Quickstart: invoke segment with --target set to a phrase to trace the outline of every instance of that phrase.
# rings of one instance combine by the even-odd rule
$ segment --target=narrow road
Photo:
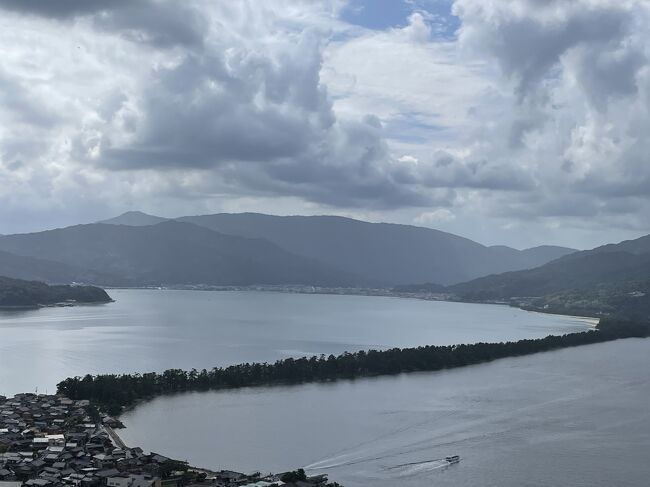
[[[126,445],[115,431],[111,427],[104,425],[103,427],[104,429],[108,434],[115,445],[119,448],[123,449],[127,449],[128,447]]]

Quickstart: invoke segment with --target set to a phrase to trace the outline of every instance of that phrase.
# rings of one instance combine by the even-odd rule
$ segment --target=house
[[[89,403],[82,401],[73,401],[61,396],[29,394],[19,394],[10,399],[0,396],[0,487],[242,487],[270,487],[284,484],[275,476],[262,477],[258,474],[247,475],[232,471],[210,472],[193,469],[186,464],[157,453],[145,454],[141,448],[128,448],[116,444],[106,431],[106,426],[92,422],[84,409]],[[299,486],[324,486],[326,482],[312,477]]]

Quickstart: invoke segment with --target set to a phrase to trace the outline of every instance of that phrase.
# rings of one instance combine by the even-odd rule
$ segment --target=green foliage
[[[0,277],[0,307],[28,307],[40,305],[50,305],[70,301],[82,303],[108,302],[112,300],[103,289],[91,286],[76,286],[62,285],[50,286],[41,282],[33,281],[26,281],[4,277]]]
[[[170,460],[160,465],[160,475],[164,478],[168,478],[174,472],[183,472],[184,475],[189,468],[187,463],[179,461],[174,460]]]
[[[619,246],[606,250],[589,251],[572,254],[537,268],[488,276],[449,287],[449,292],[453,293],[463,300],[470,301],[484,301],[509,299],[513,297],[539,297],[572,290],[586,290],[604,286],[620,287],[628,283],[647,280],[650,275],[650,251],[642,254],[635,254],[624,251],[615,251],[616,248],[626,249]]]
[[[300,481],[305,481],[307,478],[304,469],[301,468],[295,471],[287,472],[281,476],[280,480],[284,482],[289,483]]]
[[[587,316],[615,316],[622,319],[629,319],[639,321],[650,321],[650,280],[605,284],[586,289],[565,291],[556,293],[534,300],[524,308],[539,311]]]
[[[94,423],[99,424],[101,421],[101,417],[100,413],[98,409],[94,404],[89,404],[85,409],[85,410],[88,415],[92,420]]]
[[[171,393],[189,391],[216,390],[274,384],[292,384],[371,376],[396,374],[417,371],[432,371],[487,362],[500,358],[526,355],[556,349],[614,340],[624,338],[650,335],[650,324],[609,319],[602,322],[597,331],[593,331],[509,342],[445,346],[423,346],[415,348],[365,351],[318,357],[289,358],[272,363],[249,363],[220,368],[185,371],[178,369],[171,369],[161,373],[86,376],[69,378],[58,384],[58,392],[72,399],[87,399],[114,414],[140,400]]]

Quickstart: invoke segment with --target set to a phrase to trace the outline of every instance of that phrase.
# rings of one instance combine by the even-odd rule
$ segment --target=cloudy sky
[[[279,214],[337,214],[370,220],[424,225],[460,234],[487,244],[501,243],[519,247],[548,243],[584,248],[650,233],[650,2],[643,0],[182,0],[0,0],[0,233],[28,231],[102,219],[134,208],[167,217],[198,213],[256,211]]]

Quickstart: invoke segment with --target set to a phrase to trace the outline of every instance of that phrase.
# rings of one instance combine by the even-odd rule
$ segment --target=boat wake
[[[418,475],[436,470],[448,468],[451,464],[447,461],[443,459],[430,460],[417,462],[413,462],[392,466],[384,467],[383,470],[396,477],[405,477]]]
[[[389,472],[397,476],[408,476],[445,468],[459,462],[459,456],[450,457],[405,463],[389,466],[383,466],[382,468],[385,472]],[[381,456],[360,458],[359,456],[355,458],[350,455],[344,455],[314,463],[303,467],[309,470],[323,470],[349,466],[386,459],[395,456],[391,454]]]

